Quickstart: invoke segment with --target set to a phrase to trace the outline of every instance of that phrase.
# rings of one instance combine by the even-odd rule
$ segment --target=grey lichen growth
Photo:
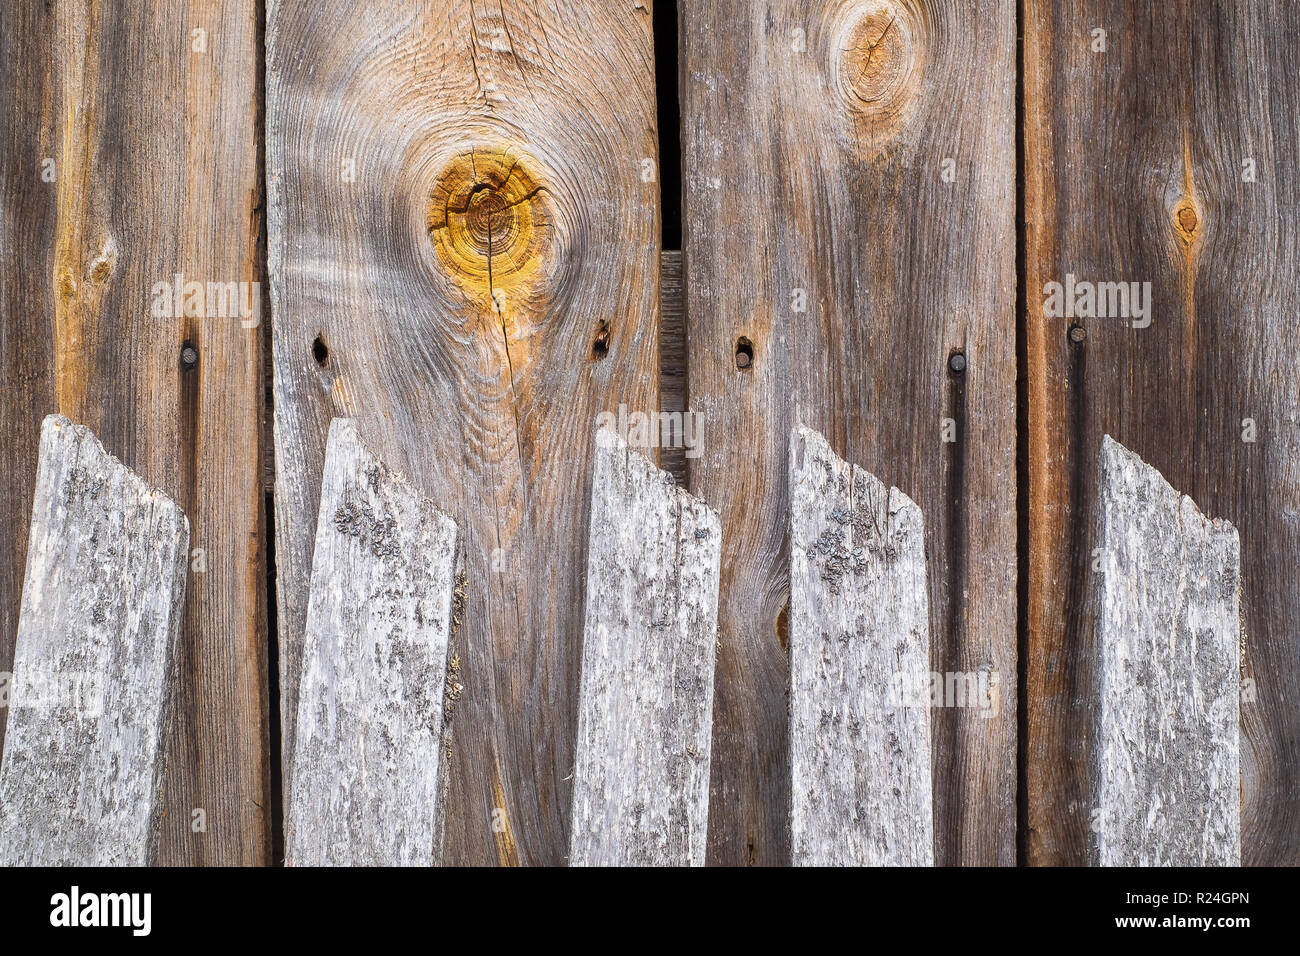
[[[860,577],[869,571],[874,560],[893,561],[906,540],[906,528],[891,528],[889,514],[870,500],[867,483],[860,477],[854,482],[855,494],[852,504],[832,507],[827,516],[829,523],[807,549],[807,557],[818,564],[822,579],[831,594],[839,594],[845,576]],[[832,483],[840,493],[846,493],[850,484],[845,477]],[[854,544],[849,544],[850,534]]]
[[[359,539],[360,545],[377,557],[390,557],[398,554],[399,546],[397,540],[397,520],[390,512],[379,516],[369,507],[346,500],[347,494],[345,490],[345,501],[334,512],[334,527],[339,533]]]

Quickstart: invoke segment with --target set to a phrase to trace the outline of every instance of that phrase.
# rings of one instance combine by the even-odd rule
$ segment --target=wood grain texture
[[[928,866],[934,862],[929,694],[930,640],[923,518],[920,509],[904,494],[837,457],[820,433],[797,425],[791,440],[790,477],[791,592],[789,636],[791,667],[791,839],[793,864],[817,866]]]
[[[672,477],[635,452],[610,428],[597,429],[589,537],[576,763],[574,773],[570,865],[615,865],[701,866],[705,864],[719,571],[722,534],[716,511],[678,487]]]
[[[1105,433],[1133,449],[1208,513],[1230,520],[1242,537],[1243,677],[1253,681],[1254,700],[1242,702],[1242,859],[1247,864],[1295,865],[1300,859],[1300,636],[1300,593],[1295,584],[1300,555],[1300,334],[1295,331],[1300,292],[1292,281],[1300,251],[1300,169],[1295,148],[1300,136],[1300,7],[1285,2],[1138,2],[1029,0],[1024,21],[1025,190],[1030,509],[1027,705],[1027,859],[1033,864],[1083,864],[1088,855],[1088,732],[1097,691],[1085,611],[1096,540],[1097,450]],[[1045,314],[1045,285],[1069,274],[1082,281],[1151,282],[1150,325],[1140,328],[1121,318],[1056,318]],[[1094,29],[1106,31],[1106,52],[1094,52]]]
[[[300,683],[294,773],[286,822],[286,863],[290,865],[383,866],[435,865],[439,842],[444,688],[456,566],[456,523],[367,451],[349,420],[336,419],[330,426],[321,492]]]
[[[269,256],[274,312],[276,515],[282,714],[296,714],[310,564],[326,429],[332,416],[352,417],[368,447],[457,520],[466,538],[467,606],[456,642],[463,693],[453,718],[445,857],[449,863],[562,863],[568,851],[582,612],[593,425],[600,411],[657,406],[659,217],[651,5],[587,0],[366,4],[272,0],[267,13],[267,148]],[[284,720],[284,754],[293,753],[294,720]]]
[[[910,489],[926,518],[933,670],[999,675],[1004,701],[1016,694],[1015,358],[1014,3],[987,2],[974,17],[968,5],[948,2],[682,0],[680,21],[684,184],[684,246],[690,407],[704,416],[710,438],[690,467],[690,490],[720,507],[729,542],[723,561],[710,832],[710,862],[776,864],[790,861],[788,665],[784,634],[788,593],[788,439],[796,420],[816,429],[883,482]],[[957,707],[935,711],[934,745],[936,861],[943,864],[1015,862],[1015,709],[1005,706],[991,719]],[[964,372],[948,372],[952,351],[964,353]],[[944,159],[953,159],[954,182],[943,181]],[[943,419],[951,419],[954,442],[943,442]]]
[[[1236,530],[1227,522],[1209,519],[1134,454],[1105,435],[1100,456],[1097,542],[1100,549],[1100,570],[1094,576],[1098,693],[1092,799],[1095,817],[1094,861],[1101,866],[1239,866],[1241,785],[1239,751],[1240,546]]]
[[[158,795],[163,779],[161,742],[175,692],[174,658],[180,639],[188,565],[189,524],[179,507],[107,453],[89,429],[54,414],[44,420],[9,705],[12,710],[0,772],[0,866],[104,866],[156,863],[163,807]]]
[[[50,155],[53,123],[48,114],[55,38],[53,10],[33,0],[0,6],[0,72],[5,76],[4,109],[0,109],[0,260],[7,265],[0,269],[0,445],[7,459],[0,471],[0,675],[11,672],[26,561],[27,532],[31,515],[41,422],[55,406],[54,345],[49,321],[54,312],[54,291],[47,256],[53,245],[57,217],[56,188],[41,181],[42,160]],[[3,749],[8,709],[0,706],[0,745]]]
[[[3,524],[25,530],[32,498],[37,429],[42,416],[55,410],[90,426],[113,454],[180,504],[191,522],[191,548],[202,550],[189,590],[179,662],[177,718],[164,744],[169,772],[164,784],[165,819],[158,859],[165,864],[259,864],[268,860],[269,819],[263,518],[259,492],[260,329],[246,327],[240,314],[216,315],[207,308],[155,309],[159,282],[242,283],[258,280],[259,183],[257,3],[247,0],[180,4],[159,0],[130,5],[24,0],[4,6],[0,70],[16,81],[5,93],[1,241],[4,254],[0,426],[11,465],[4,468]],[[7,660],[16,634],[17,579],[26,544],[20,531],[0,540],[0,667]],[[196,349],[192,368],[181,364],[184,343]],[[195,809],[206,811],[206,830],[192,829]]]

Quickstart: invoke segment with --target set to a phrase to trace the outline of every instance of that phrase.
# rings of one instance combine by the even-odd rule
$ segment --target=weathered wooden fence
[[[165,0],[125,6],[19,0],[0,11],[0,209],[0,862],[319,863],[1300,863],[1300,630],[1300,336],[1295,332],[1300,85],[1293,57],[1300,10],[1282,0],[1194,5],[920,0],[711,0],[410,5],[234,0],[202,10]]]

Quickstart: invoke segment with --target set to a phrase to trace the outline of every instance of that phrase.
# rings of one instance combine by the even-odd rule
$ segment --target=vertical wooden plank
[[[1204,517],[1189,498],[1174,491],[1158,472],[1120,444],[1104,436],[1099,465],[1098,537],[1102,571],[1094,577],[1098,695],[1092,803],[1096,810],[1094,860],[1102,866],[1235,866],[1240,864],[1239,674],[1240,550],[1237,533],[1229,523]]]
[[[174,657],[180,638],[189,551],[189,523],[179,507],[106,452],[89,429],[53,414],[43,424],[26,571],[9,702],[13,713],[0,766],[0,866],[85,866],[145,865],[156,862],[161,825],[163,768],[160,745],[175,691]]]
[[[638,865],[701,866],[705,864],[721,528],[715,510],[675,486],[674,479],[628,447],[614,430],[597,429],[589,538],[570,856],[571,865]]]
[[[1300,206],[1300,72],[1293,38],[1300,32],[1300,7],[1273,0],[1196,3],[1030,0],[1025,6],[1025,196],[1030,498],[1030,550],[1027,777],[1029,862],[1039,864],[1086,863],[1089,834],[1088,735],[1097,686],[1084,610],[1093,572],[1098,484],[1097,449],[1106,433],[1133,449],[1209,513],[1231,520],[1242,536],[1242,678],[1243,863],[1283,865],[1300,863],[1300,633],[1300,593],[1293,584],[1300,561],[1300,419],[1295,396],[1300,393],[1300,288],[1280,278],[1296,272],[1300,227],[1291,211]],[[1145,315],[1079,315],[1052,308],[1048,283],[1065,284],[1070,274],[1079,283],[1137,282]]]
[[[49,328],[54,300],[47,252],[52,248],[56,217],[56,185],[41,179],[54,150],[52,120],[47,114],[52,78],[55,12],[46,4],[29,0],[6,4],[0,11],[0,75],[5,76],[4,108],[0,113],[0,255],[0,330],[0,444],[8,461],[0,470],[0,678],[11,672],[26,561],[27,533],[33,499],[42,418],[55,407],[53,343]],[[8,709],[0,706],[0,745],[3,749]]]
[[[300,865],[435,865],[442,764],[443,696],[456,564],[457,536],[455,522],[367,451],[349,420],[335,419],[329,432],[313,563],[304,648],[291,799],[286,822],[286,863]]]
[[[790,479],[791,589],[791,858],[795,865],[917,866],[934,864],[931,772],[930,639],[923,520],[920,509],[905,495],[836,456],[820,433],[798,425],[791,439]]]
[[[562,863],[567,852],[577,698],[592,426],[601,410],[656,408],[659,213],[650,3],[610,5],[599,0],[465,0],[427,5],[275,0],[267,5],[269,261],[273,287],[277,477],[276,510],[282,714],[296,714],[307,588],[326,428],[332,416],[351,416],[370,449],[456,518],[465,534],[468,584],[463,625],[456,638],[463,692],[453,722],[446,852],[450,863]],[[295,722],[285,719],[283,753],[292,754]]]
[[[5,154],[3,248],[18,251],[5,271],[5,342],[17,340],[15,353],[6,348],[2,428],[15,442],[20,486],[34,473],[34,429],[40,415],[56,410],[91,427],[113,454],[179,503],[189,517],[194,558],[179,664],[177,719],[167,741],[166,815],[159,856],[161,863],[257,864],[267,860],[269,790],[266,740],[265,589],[258,480],[261,403],[256,250],[259,229],[257,5],[251,0],[216,0],[183,4],[154,0],[124,8],[75,0],[55,5],[24,0],[6,9],[5,40],[6,71],[16,67],[20,104],[4,122],[37,124],[25,133],[5,133],[18,152]],[[15,534],[2,543],[9,583],[0,597],[11,601],[13,574],[24,546]],[[30,496],[19,496],[4,517],[9,526],[25,527]],[[7,658],[15,633],[9,627],[0,637]],[[10,355],[32,366],[10,365]]]
[[[710,439],[691,466],[691,492],[719,504],[730,543],[723,561],[710,835],[711,861],[731,864],[788,862],[790,789],[787,715],[788,441],[796,419],[816,429],[880,480],[911,490],[926,519],[933,670],[1000,678],[1002,700],[1016,699],[1016,520],[1009,495],[1015,479],[1014,2],[987,2],[976,17],[967,5],[909,0],[773,0],[682,0],[680,28],[684,173],[684,249],[691,409],[704,414]],[[946,784],[934,793],[937,863],[1014,863],[1016,718],[1013,707],[1003,707],[992,717],[958,707],[934,712],[934,771]]]

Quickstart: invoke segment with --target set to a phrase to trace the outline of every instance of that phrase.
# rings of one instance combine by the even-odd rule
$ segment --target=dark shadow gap
[[[270,866],[282,866],[284,858],[283,797],[280,694],[275,538],[273,417],[274,405],[272,354],[272,319],[269,294],[269,268],[267,243],[266,110],[266,1],[256,2],[257,24],[257,111],[255,126],[258,143],[259,221],[256,253],[259,279],[263,290],[261,324],[262,367],[264,398],[260,436],[259,477],[264,483],[265,512],[263,525],[266,585],[265,596],[267,687],[267,739],[269,798]]]
[[[678,94],[678,41],[677,4],[672,0],[659,0],[654,5],[653,15],[659,158],[659,177],[662,215],[662,249],[681,249],[681,161],[680,112]]]

